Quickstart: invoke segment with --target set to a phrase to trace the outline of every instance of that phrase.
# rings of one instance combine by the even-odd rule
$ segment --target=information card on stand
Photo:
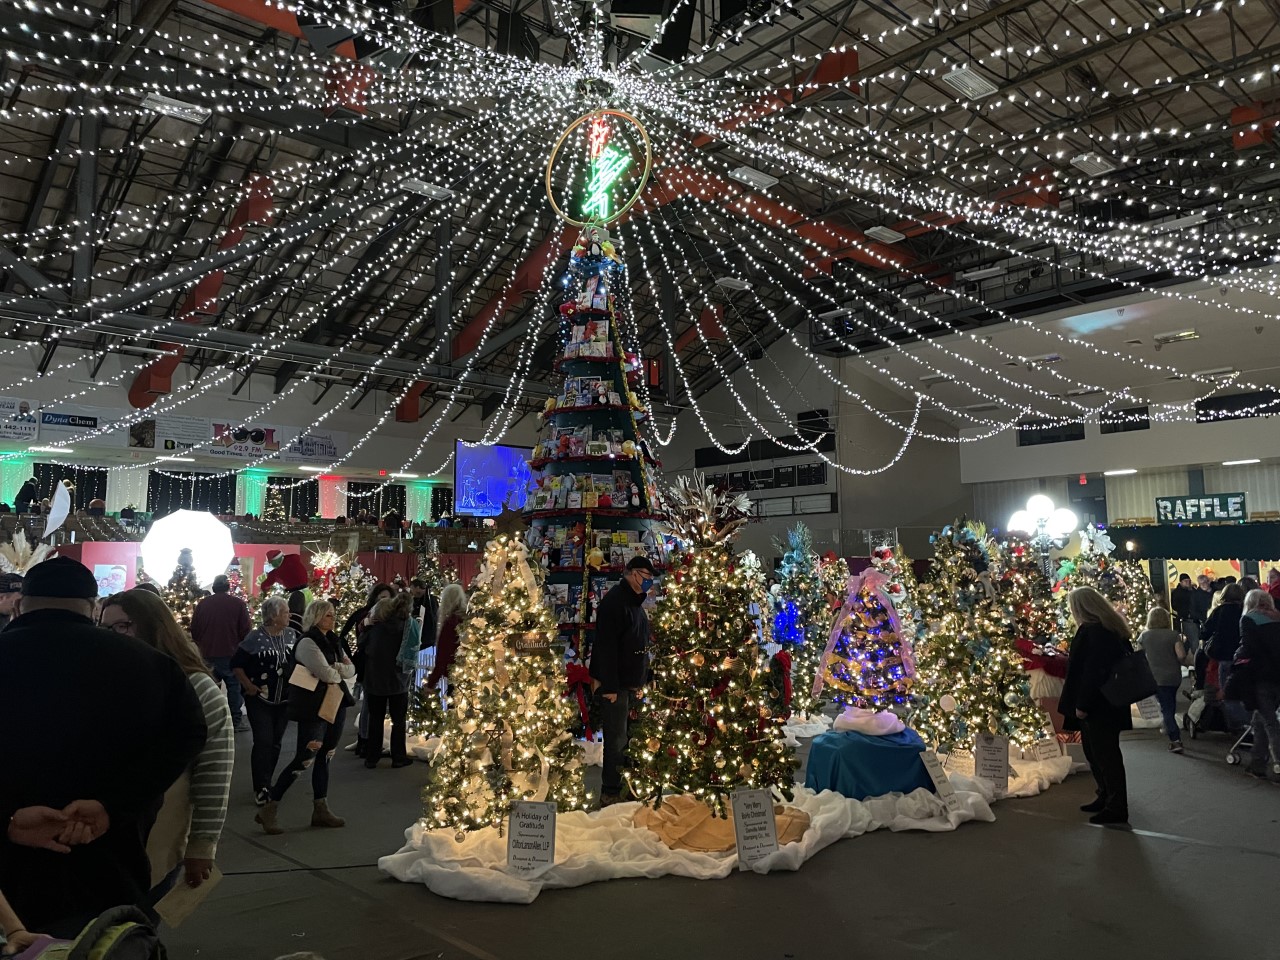
[[[508,870],[526,879],[537,877],[554,865],[557,806],[554,802],[539,802],[523,801],[513,803],[508,824]]]
[[[936,794],[946,807],[948,811],[958,811],[960,807],[960,802],[950,779],[936,753],[931,750],[926,750],[921,753],[921,758],[934,785]]]
[[[1010,772],[1009,759],[1009,742],[1006,738],[989,734],[978,734],[975,739],[974,754],[976,776],[993,784],[1000,790],[1007,790]]]
[[[736,791],[732,796],[732,803],[739,870],[747,870],[755,863],[779,849],[773,800],[768,789]]]

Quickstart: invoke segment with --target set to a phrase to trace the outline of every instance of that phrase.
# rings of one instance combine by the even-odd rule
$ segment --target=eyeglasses
[[[128,633],[134,625],[134,622],[130,620],[119,620],[109,623],[99,623],[100,627],[123,635]]]

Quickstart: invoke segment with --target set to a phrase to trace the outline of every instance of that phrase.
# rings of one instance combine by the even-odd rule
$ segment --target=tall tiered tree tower
[[[625,352],[626,268],[603,227],[587,226],[572,249],[562,281],[563,301],[558,305],[563,347],[555,368],[562,380],[558,395],[548,400],[543,413],[543,435],[531,453],[532,488],[525,510],[530,523],[528,542],[536,561],[545,569],[547,598],[571,661],[585,663],[589,658],[596,607],[635,555],[646,555],[659,570],[665,563],[663,541],[652,523],[658,516],[652,448],[642,432],[649,413],[631,388],[638,378],[638,358]]]

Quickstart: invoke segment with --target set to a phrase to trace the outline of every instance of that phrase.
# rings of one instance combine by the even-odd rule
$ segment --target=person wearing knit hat
[[[0,649],[0,770],[22,772],[0,777],[0,821],[11,825],[0,841],[0,887],[28,928],[61,937],[74,936],[88,920],[110,907],[141,902],[152,884],[144,842],[164,794],[205,746],[206,728],[200,703],[177,662],[133,638],[95,626],[91,618],[99,586],[90,570],[71,558],[56,557],[33,566],[23,579],[21,612],[3,632]],[[77,841],[67,853],[51,853],[60,837]],[[121,697],[119,680],[147,695]]]

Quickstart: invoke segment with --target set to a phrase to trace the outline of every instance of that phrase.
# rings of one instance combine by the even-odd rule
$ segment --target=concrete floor
[[[745,960],[830,960],[838,957],[1014,958],[1079,960],[1083,956],[1200,960],[1231,957],[1280,958],[1274,927],[1280,871],[1280,787],[1253,780],[1222,762],[1228,742],[1219,734],[1188,743],[1186,756],[1169,755],[1158,731],[1141,731],[1125,736],[1133,831],[1090,827],[1076,808],[1093,797],[1091,777],[1079,775],[1033,799],[997,803],[995,824],[966,824],[953,833],[876,833],[830,846],[797,872],[701,882],[678,878],[616,881],[543,894],[530,906],[459,903],[380,876],[375,859],[402,846],[404,829],[415,819],[426,766],[368,771],[348,753],[336,758],[329,800],[349,825],[335,832],[309,829],[310,784],[299,784],[281,806],[285,836],[265,837],[255,825],[247,785],[248,734],[240,734],[231,812],[218,860],[227,877],[196,915],[166,937],[173,960],[202,957],[262,960],[305,949],[331,960],[646,958],[741,958]]]

